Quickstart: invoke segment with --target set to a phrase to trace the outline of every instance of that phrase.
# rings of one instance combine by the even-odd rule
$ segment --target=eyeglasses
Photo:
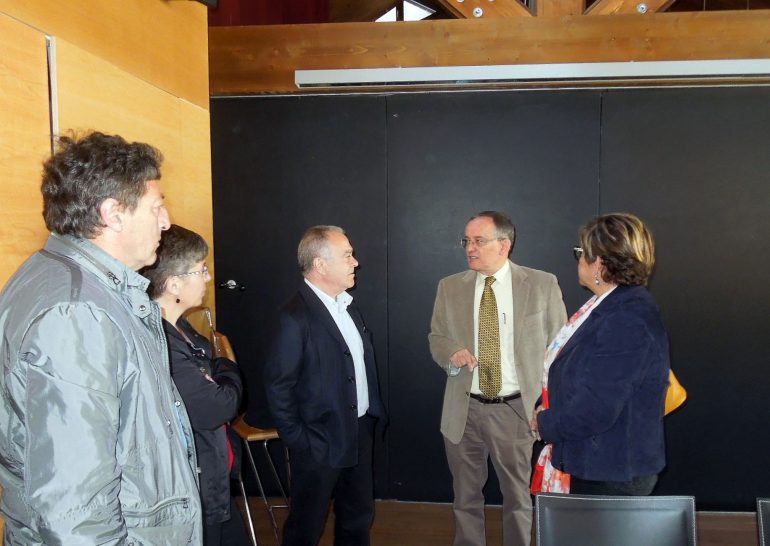
[[[197,275],[201,275],[206,276],[209,272],[207,265],[204,265],[201,270],[188,272],[174,275],[174,276],[181,277]]]
[[[573,255],[576,261],[579,261],[580,259],[584,254],[585,253],[583,248],[578,246],[574,246],[572,250],[573,251]]]
[[[491,242],[495,241],[504,240],[501,238],[486,239],[479,237],[473,238],[473,239],[465,237],[460,239],[460,245],[464,248],[466,248],[472,244],[480,248],[486,245]]]

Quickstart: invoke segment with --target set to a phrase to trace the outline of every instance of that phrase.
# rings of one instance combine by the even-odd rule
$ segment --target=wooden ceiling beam
[[[396,0],[331,0],[329,4],[329,14],[330,22],[363,22],[361,21],[373,22],[394,7]]]
[[[439,4],[445,8],[449,13],[458,18],[465,18],[464,12],[459,9],[460,3],[455,0],[434,0]]]
[[[673,0],[598,0],[585,11],[585,15],[607,15],[630,14],[644,15],[650,13],[657,13],[663,11],[675,1]]]
[[[487,19],[502,18],[525,17],[531,17],[532,13],[525,5],[517,0],[439,0],[439,3],[445,7],[459,18],[474,19]]]
[[[503,20],[444,20],[403,23],[359,23],[238,27],[210,27],[209,34],[210,91],[212,95],[301,92],[294,85],[294,71],[298,69],[369,68],[587,62],[770,58],[770,10],[684,13],[655,13],[644,15],[618,15],[607,17],[522,17]]]
[[[536,0],[535,9],[536,15],[540,17],[556,17],[580,15],[585,11],[585,0]]]

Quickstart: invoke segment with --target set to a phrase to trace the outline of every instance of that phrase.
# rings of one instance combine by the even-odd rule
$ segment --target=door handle
[[[218,286],[220,288],[225,288],[231,290],[237,289],[242,292],[246,290],[246,286],[240,284],[236,281],[232,279],[227,280],[227,281],[219,283]]]

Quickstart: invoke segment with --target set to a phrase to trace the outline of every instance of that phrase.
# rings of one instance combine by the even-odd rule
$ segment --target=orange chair
[[[276,542],[280,543],[277,524],[274,513],[274,508],[288,508],[289,502],[284,488],[276,470],[274,463],[268,449],[268,443],[279,438],[277,430],[273,428],[269,429],[259,429],[246,424],[241,414],[231,425],[232,430],[242,439],[244,450],[247,455],[249,462],[267,511],[270,517]],[[250,448],[250,442],[261,442],[263,452],[271,470],[272,475],[284,501],[283,505],[273,504],[266,494]],[[258,546],[255,529],[241,472],[240,471],[238,479],[245,506],[253,544]],[[285,450],[287,473],[289,472],[289,466],[288,451]]]

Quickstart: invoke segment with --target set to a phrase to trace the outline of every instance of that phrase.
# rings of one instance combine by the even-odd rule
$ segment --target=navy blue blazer
[[[645,288],[638,286],[618,286],[595,309],[562,349],[550,368],[548,382],[550,409],[538,414],[538,429],[543,440],[553,444],[553,466],[582,479],[602,481],[628,481],[636,477],[658,474],[665,465],[663,418],[670,363],[668,340],[657,308],[652,297]]]
[[[335,468],[351,467],[358,463],[358,413],[354,366],[351,353],[333,318],[323,303],[306,283],[302,282],[298,291],[281,309],[273,344],[264,369],[265,388],[269,408],[282,440],[288,448],[298,451],[310,451],[314,459]],[[369,408],[367,413],[375,417],[385,417],[385,411],[380,397],[371,332],[365,326],[362,315],[354,303],[346,308],[357,327],[363,341],[365,366],[369,397]]]

